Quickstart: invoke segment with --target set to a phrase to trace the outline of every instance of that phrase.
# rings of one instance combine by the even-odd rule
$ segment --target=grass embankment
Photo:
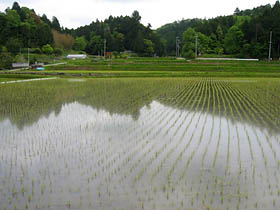
[[[266,63],[268,62],[237,61],[195,61],[177,60],[173,58],[135,58],[123,59],[101,60],[89,58],[84,60],[67,60],[65,65],[51,66],[46,67],[46,70],[42,72],[34,71],[23,71],[18,73],[24,74],[32,73],[30,74],[47,75],[73,76],[94,77],[197,77],[195,76],[204,77],[280,77],[280,63],[276,62]]]
[[[12,81],[23,80],[32,79],[43,78],[47,77],[44,75],[28,74],[18,74],[14,72],[10,74],[0,74],[0,82],[5,82]]]

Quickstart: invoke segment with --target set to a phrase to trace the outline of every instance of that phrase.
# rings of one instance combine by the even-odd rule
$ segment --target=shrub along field
[[[162,209],[277,209],[280,205],[280,157],[279,153],[280,145],[280,80],[276,78],[150,78],[118,79],[61,78],[52,80],[10,84],[0,84],[0,201],[2,209]]]

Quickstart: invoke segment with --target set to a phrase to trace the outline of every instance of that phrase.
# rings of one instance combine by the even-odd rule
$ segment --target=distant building
[[[27,63],[12,63],[12,67],[15,68],[28,68],[29,66],[29,64]]]
[[[112,56],[112,52],[106,52],[105,56],[107,57],[105,58],[111,58]]]
[[[69,59],[75,59],[73,60],[78,59],[84,59],[88,56],[84,54],[72,54],[71,56],[71,54],[66,57]]]

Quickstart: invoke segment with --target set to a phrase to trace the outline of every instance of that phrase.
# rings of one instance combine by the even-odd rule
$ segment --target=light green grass
[[[270,62],[270,63],[262,61],[258,62],[244,61],[196,61],[178,60],[174,58],[140,58],[118,59],[105,60],[94,58],[88,58],[84,60],[62,60],[68,63],[66,65],[50,66],[46,67],[46,71],[33,71],[27,70],[22,72],[25,73],[29,72],[33,74],[42,75],[57,75],[58,74],[62,76],[105,77],[191,77],[189,76],[198,77],[196,76],[203,77],[280,77],[280,62]]]

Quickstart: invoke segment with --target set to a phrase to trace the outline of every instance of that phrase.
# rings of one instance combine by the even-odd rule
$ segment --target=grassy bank
[[[29,74],[20,74],[16,72],[14,72],[10,74],[1,73],[0,76],[0,82],[14,81],[19,80],[24,80],[31,79],[42,78],[46,77],[45,75]]]
[[[253,61],[198,61],[178,60],[174,58],[140,58],[118,59],[111,59],[106,60],[94,58],[89,58],[84,60],[65,60],[66,64],[65,65],[47,66],[45,71],[40,71],[40,72],[32,70],[22,71],[16,72],[16,74],[32,74],[42,76],[49,76],[56,75],[70,77],[74,76],[91,77],[191,77],[189,76],[196,77],[196,76],[203,77],[280,77],[280,62],[270,62],[270,63],[262,61],[258,62]]]

